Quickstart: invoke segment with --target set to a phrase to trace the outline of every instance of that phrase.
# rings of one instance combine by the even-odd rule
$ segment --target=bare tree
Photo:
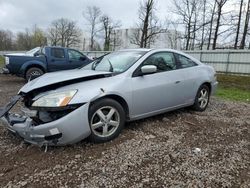
[[[197,31],[204,27],[204,26],[208,24],[208,22],[204,22],[200,23],[201,17],[199,16],[203,14],[199,12],[202,10],[202,4],[200,0],[174,0],[173,3],[175,8],[173,12],[179,16],[180,16],[181,20],[181,24],[183,24],[185,28],[185,34],[184,38],[186,39],[185,46],[185,50],[194,49],[197,35]]]
[[[59,24],[53,23],[52,22],[51,27],[48,28],[48,38],[50,41],[51,45],[55,46],[59,45],[60,36],[59,33]]]
[[[19,50],[28,50],[32,48],[32,35],[29,29],[27,27],[24,32],[21,32],[17,33],[17,40],[16,38],[17,48]]]
[[[217,10],[217,16],[215,30],[213,42],[212,49],[216,49],[217,40],[218,36],[219,29],[221,25],[220,26],[221,22],[220,24],[221,19],[223,12],[222,14],[222,9],[225,4],[228,0],[216,0]]]
[[[85,18],[88,23],[90,32],[90,50],[94,50],[95,42],[95,38],[97,35],[101,30],[99,27],[100,22],[101,12],[100,8],[99,8],[95,6],[91,6],[93,7],[88,6],[86,10],[86,11],[83,12],[83,17]]]
[[[156,8],[156,4],[155,0],[144,0],[140,3],[139,14],[139,22],[137,25],[138,31],[136,28],[135,30],[131,37],[131,43],[140,46],[141,48],[145,48],[150,47],[150,46],[155,40],[158,34],[164,32],[164,30],[162,29],[158,19],[155,14]]]
[[[33,31],[31,37],[32,42],[31,43],[32,47],[42,46],[47,45],[47,38],[45,33],[41,28],[37,27],[37,26],[36,24],[33,28]]]
[[[8,30],[0,30],[0,50],[12,50],[14,47],[14,36],[12,32]]]
[[[112,35],[112,39],[111,46],[113,51],[115,51],[117,47],[121,46],[122,42],[121,37],[118,33],[118,30],[114,29],[116,30],[113,30]]]
[[[239,36],[241,23],[242,12],[243,4],[244,0],[240,0],[240,3],[239,12],[237,25],[236,36],[235,40],[234,49],[237,49]]]
[[[207,10],[206,12],[207,6],[207,0],[204,0],[203,3],[202,18],[202,22],[205,23],[206,21],[206,16]],[[205,40],[204,41],[205,37],[205,24],[203,24],[202,27],[201,42],[200,46],[200,50],[204,49],[203,48],[203,47]]]
[[[250,0],[248,0],[247,6],[247,10],[245,18],[245,21],[243,33],[240,45],[240,49],[244,49],[246,40],[246,38],[248,30],[249,24],[250,10]]]
[[[76,22],[63,18],[59,19],[58,19],[52,22],[51,25],[48,30],[48,36],[52,45],[56,46],[58,45],[64,47],[68,47],[76,45],[80,43],[81,31],[78,27],[77,28]]]
[[[210,48],[212,36],[213,28],[214,17],[216,12],[216,0],[215,0],[213,6],[211,13],[211,17],[209,30],[209,34],[208,41],[207,50],[211,49]]]
[[[104,14],[101,18],[101,21],[103,25],[104,37],[104,51],[108,51],[111,50],[111,46],[113,38],[112,39],[112,34],[113,34],[115,29],[119,28],[121,25],[122,24],[118,21],[116,21],[116,22],[112,20],[109,16],[105,15]],[[113,39],[116,40],[116,38]]]
[[[236,31],[236,23],[235,25],[237,15],[233,9],[229,10],[225,10],[225,4],[228,4],[229,0],[215,0],[211,1],[205,0],[173,0],[174,9],[173,11],[177,16],[177,23],[184,26],[185,32],[183,36],[185,44],[183,45],[185,50],[191,50],[197,48],[203,50],[207,40],[207,49],[210,49],[210,46],[213,49],[217,48],[216,43],[224,44],[229,47],[234,45],[231,44],[235,41],[232,36],[234,36]],[[230,1],[233,6],[234,1]],[[218,39],[220,36],[220,41]]]

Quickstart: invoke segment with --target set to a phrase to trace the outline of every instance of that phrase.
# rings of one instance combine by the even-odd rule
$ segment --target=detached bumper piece
[[[9,74],[10,73],[9,69],[5,68],[2,68],[1,71],[2,74]]]
[[[25,140],[26,142],[40,146],[47,145],[56,145],[61,137],[62,137],[62,135],[57,128],[50,129],[47,134],[43,134],[43,132],[36,131],[33,124],[32,119],[29,118],[24,116],[21,116],[17,114],[10,114],[10,113],[4,117],[1,118],[1,120],[7,128],[10,131]]]

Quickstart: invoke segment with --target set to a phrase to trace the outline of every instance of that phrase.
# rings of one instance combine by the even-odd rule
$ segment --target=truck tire
[[[44,71],[41,69],[37,67],[33,67],[29,68],[26,72],[25,77],[26,81],[32,80],[44,74]]]

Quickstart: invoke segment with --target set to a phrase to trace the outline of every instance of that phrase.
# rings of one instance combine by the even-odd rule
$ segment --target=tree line
[[[178,16],[173,23],[172,21],[172,27],[183,27],[185,32],[182,36],[183,42],[183,49],[187,50],[200,49],[214,49],[223,48],[242,49],[250,47],[249,34],[250,0],[176,0],[172,2],[174,5],[174,9],[173,13]]]
[[[46,29],[41,29],[36,25],[30,29],[27,28],[23,31],[15,34],[9,30],[0,30],[0,50],[28,50],[38,46],[43,46],[48,45],[66,47],[76,47],[83,49],[85,45],[80,43],[85,43],[85,37],[81,28],[77,24],[77,22],[66,18],[61,18],[55,20],[51,22],[50,26]],[[91,6],[86,8],[83,12],[83,17],[85,21],[85,28],[90,36],[90,40],[87,46],[89,50],[99,50],[103,49],[107,51],[112,50],[111,47],[118,45],[119,39],[113,37],[115,29],[119,28],[121,25],[121,21],[115,21],[109,16],[101,12],[100,8],[95,6]],[[104,44],[102,48],[97,41],[97,39],[104,38]]]
[[[160,20],[156,14],[160,3],[156,0],[141,0],[138,9],[138,15],[137,22],[131,27],[135,28],[130,37],[130,43],[142,48],[149,48],[157,39],[162,33],[167,35],[171,48],[177,48],[177,42],[181,40],[181,48],[185,50],[193,50],[198,49],[203,50],[225,48],[241,49],[250,48],[249,31],[250,5],[250,0],[172,0],[168,8],[166,6],[166,20]],[[49,27],[44,30],[35,25],[33,28],[14,34],[8,30],[0,30],[0,50],[27,50],[37,46],[50,45],[67,47],[80,46],[84,50],[86,42],[89,50],[113,50],[122,43],[116,30],[122,26],[121,22],[112,18],[107,14],[102,12],[100,8],[95,6],[89,6],[84,9],[82,13],[84,24],[83,29],[89,36],[89,41],[85,40],[82,29],[78,26],[76,22],[65,18],[62,18],[52,21]],[[102,40],[103,46],[99,45]]]

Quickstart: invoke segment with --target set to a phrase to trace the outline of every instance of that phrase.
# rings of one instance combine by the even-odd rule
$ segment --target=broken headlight
[[[70,91],[66,91],[53,93],[43,96],[39,98],[34,102],[33,101],[32,107],[63,107],[68,105],[68,104],[77,92],[77,90],[68,90]]]

